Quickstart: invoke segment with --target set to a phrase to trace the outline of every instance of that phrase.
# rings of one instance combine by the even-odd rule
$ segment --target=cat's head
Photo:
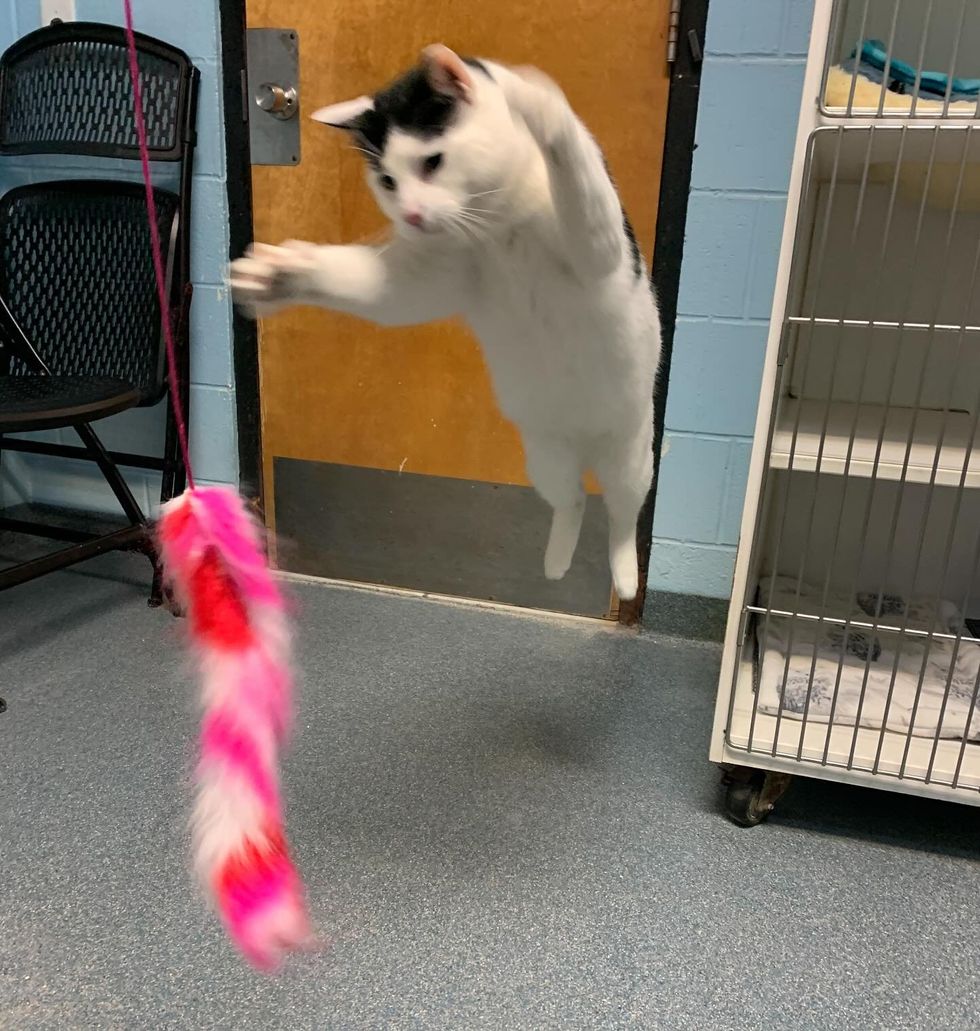
[[[511,180],[515,154],[521,153],[519,133],[502,92],[494,80],[492,67],[474,59],[463,59],[443,45],[426,47],[419,64],[371,97],[365,96],[317,110],[313,119],[348,131],[367,160],[367,180],[383,212],[402,235],[445,232],[464,238],[492,219],[504,202],[503,189]]]

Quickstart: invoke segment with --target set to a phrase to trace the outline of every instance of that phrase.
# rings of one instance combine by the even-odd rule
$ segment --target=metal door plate
[[[245,104],[249,125],[251,160],[253,165],[298,165],[301,155],[300,147],[299,88],[299,46],[298,33],[291,29],[247,29],[247,74]],[[295,112],[288,118],[259,106],[259,101],[268,96],[272,87],[278,87],[283,91],[294,91]]]

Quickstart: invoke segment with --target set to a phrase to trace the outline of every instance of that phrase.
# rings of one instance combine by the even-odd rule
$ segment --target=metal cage
[[[762,820],[794,772],[980,803],[980,624],[971,617],[980,614],[980,321],[980,47],[965,46],[974,33],[980,43],[980,8],[963,0],[822,2],[817,0],[718,701],[711,757],[726,769],[729,814],[741,824]]]
[[[980,75],[974,61],[980,46],[980,8],[971,0],[844,0],[835,4],[824,50],[819,109],[824,116],[887,119],[975,119],[980,101]]]

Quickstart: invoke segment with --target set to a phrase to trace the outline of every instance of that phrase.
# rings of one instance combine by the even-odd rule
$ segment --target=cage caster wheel
[[[769,771],[762,771],[741,767],[723,767],[723,783],[726,789],[724,806],[726,814],[732,822],[743,827],[754,827],[766,820],[773,810],[776,803],[788,788],[792,778],[787,774]]]
[[[0,714],[6,711],[7,707],[6,703],[3,698],[0,698]]]

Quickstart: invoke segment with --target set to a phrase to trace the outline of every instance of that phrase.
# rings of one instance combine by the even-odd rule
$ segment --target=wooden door
[[[260,330],[260,374],[265,512],[280,538],[279,563],[297,571],[602,615],[610,610],[600,499],[589,498],[597,530],[586,533],[565,585],[548,585],[540,571],[549,514],[529,490],[519,435],[499,412],[478,346],[465,328],[455,322],[386,330],[343,315],[314,309],[294,309],[263,321]],[[464,54],[539,66],[556,79],[603,148],[646,256],[652,253],[669,81],[665,58],[669,0],[555,0],[486,2],[451,0],[247,0],[248,27],[295,28],[300,40],[302,160],[296,167],[253,167],[255,239],[271,242],[292,238],[335,243],[368,240],[385,226],[363,179],[362,160],[343,135],[305,117],[318,106],[372,92],[415,62],[422,46],[439,40]]]

